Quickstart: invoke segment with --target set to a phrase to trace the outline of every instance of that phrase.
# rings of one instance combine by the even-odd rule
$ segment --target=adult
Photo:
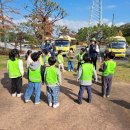
[[[96,71],[97,56],[98,58],[99,50],[99,45],[98,47],[97,42],[95,38],[92,38],[90,41],[90,45],[88,46],[88,50],[89,56],[91,59],[92,64],[94,65]]]

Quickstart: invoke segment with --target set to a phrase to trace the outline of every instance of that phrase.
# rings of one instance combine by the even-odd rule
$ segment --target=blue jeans
[[[29,82],[25,93],[24,98],[26,100],[30,100],[30,98],[34,90],[35,98],[35,103],[40,102],[41,86],[43,84],[40,82],[37,83]]]
[[[68,70],[72,70],[73,72],[74,68],[74,62],[72,61],[68,61]]]
[[[92,86],[90,85],[87,86],[86,84],[86,86],[80,85],[80,88],[78,96],[78,99],[81,103],[83,96],[85,88],[86,89],[88,94],[88,100],[91,101],[92,99]]]
[[[47,85],[47,95],[48,103],[58,104],[57,103],[59,102],[59,93],[60,89],[59,91],[59,86],[52,87],[48,87]]]

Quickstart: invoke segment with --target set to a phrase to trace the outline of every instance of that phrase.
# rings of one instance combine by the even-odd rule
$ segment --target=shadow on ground
[[[74,79],[65,78],[64,80],[68,81],[69,84],[75,85],[79,86],[79,84],[75,79],[73,80]]]
[[[74,101],[76,99],[72,96],[75,96],[77,99],[77,94],[73,93],[73,90],[69,88],[62,86],[60,88],[61,93],[63,93],[64,94],[72,100]]]
[[[10,94],[11,92],[11,87],[10,86],[11,82],[8,76],[8,73],[4,73],[4,78],[1,79],[1,83],[3,87],[7,89]]]
[[[112,102],[118,105],[127,109],[130,109],[130,103],[127,102],[123,100],[109,100]]]

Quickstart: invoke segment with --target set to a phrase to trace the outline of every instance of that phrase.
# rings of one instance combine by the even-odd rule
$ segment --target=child
[[[44,65],[43,56],[43,55],[41,51],[38,51],[39,55],[39,61],[42,66]]]
[[[103,67],[98,70],[102,72],[102,95],[105,99],[105,97],[110,97],[111,86],[112,84],[113,75],[115,71],[116,66],[116,62],[114,60],[113,62],[114,56],[115,55],[111,52],[110,52],[106,55],[107,57],[106,62],[105,60],[102,66]]]
[[[55,66],[56,61],[55,57],[50,57],[48,61],[50,66],[48,67],[46,67],[45,74],[45,82],[47,87],[46,91],[47,89],[47,93],[48,103],[51,108],[53,105],[53,108],[57,108],[59,105],[59,98],[58,100],[59,94],[59,87],[61,84],[61,77],[59,69],[58,70]]]
[[[94,73],[95,80],[97,83],[97,76],[96,71],[93,65],[92,63],[91,65],[91,61],[87,54],[84,54],[83,59],[85,63],[80,66],[77,78],[77,81],[81,80],[80,81],[80,88],[78,96],[78,100],[75,101],[79,104],[82,104],[82,99],[84,91],[86,88],[88,95],[88,100],[87,98],[88,103],[91,103],[92,99],[92,89],[91,91],[92,87],[92,78]]]
[[[70,48],[70,50],[67,56],[68,58],[68,71],[73,71],[74,69],[74,53],[73,48]]]
[[[31,58],[32,51],[30,50],[28,50],[26,55],[27,65],[27,69],[32,62],[33,62]]]
[[[48,61],[49,57],[51,57],[51,55],[49,51],[45,50],[44,54],[45,52],[44,60],[44,64],[45,66],[49,66]]]
[[[30,101],[30,98],[34,90],[35,98],[35,104],[39,104],[40,103],[40,99],[41,89],[42,81],[44,81],[44,70],[43,65],[42,67],[39,61],[38,62],[39,57],[39,53],[38,52],[34,52],[31,56],[31,57],[33,61],[30,65],[28,71],[28,84],[24,97],[26,103]]]
[[[17,97],[21,97],[22,80],[23,74],[24,76],[23,61],[19,59],[19,51],[17,49],[13,49],[9,54],[9,59],[7,63],[7,66],[9,77],[11,80],[11,86],[12,96],[15,97],[16,97],[17,94]]]
[[[58,64],[59,68],[60,71],[60,68],[62,68],[62,71],[65,72],[64,65],[63,66],[64,60],[62,54],[62,50],[60,50],[59,49],[57,58],[59,65]]]
[[[84,63],[83,58],[83,57],[85,53],[85,49],[83,48],[81,48],[80,52],[77,56],[78,61],[77,70],[78,71],[80,66],[82,66],[80,65]]]

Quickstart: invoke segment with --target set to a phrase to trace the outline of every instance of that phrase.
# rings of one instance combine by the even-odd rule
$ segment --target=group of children
[[[27,53],[27,70],[28,84],[24,95],[24,99],[25,103],[29,102],[32,95],[34,91],[35,99],[35,104],[39,104],[40,102],[40,97],[42,84],[45,83],[46,85],[46,93],[49,107],[57,108],[59,105],[59,96],[61,81],[61,76],[60,69],[61,67],[64,73],[64,60],[62,55],[62,51],[59,51],[58,54],[57,59],[56,57],[52,57],[49,52],[45,52],[44,58],[41,52],[37,52],[31,53],[33,52],[29,51]],[[77,77],[77,81],[80,82],[80,89],[78,95],[78,100],[74,100],[79,104],[83,103],[82,102],[83,94],[85,89],[86,89],[88,93],[88,97],[87,102],[90,103],[92,102],[92,87],[93,75],[96,83],[97,81],[97,74],[95,69],[92,63],[91,64],[91,60],[85,52],[86,51],[82,48],[79,54],[78,55],[78,66],[77,68],[78,72]],[[9,59],[7,63],[8,73],[11,80],[11,84],[12,96],[22,97],[21,96],[22,80],[23,74],[24,76],[23,64],[22,60],[19,59],[19,52],[17,49],[13,49],[9,54]],[[104,98],[110,96],[111,85],[112,83],[112,78],[115,70],[116,64],[117,63],[113,61],[114,56],[112,53],[108,53],[106,57],[104,62],[99,70],[100,71],[102,72],[102,94]],[[73,49],[70,49],[70,50],[67,56],[68,60],[68,71],[73,71],[74,69],[74,54]],[[58,62],[58,64],[59,68],[55,67],[57,62]]]

